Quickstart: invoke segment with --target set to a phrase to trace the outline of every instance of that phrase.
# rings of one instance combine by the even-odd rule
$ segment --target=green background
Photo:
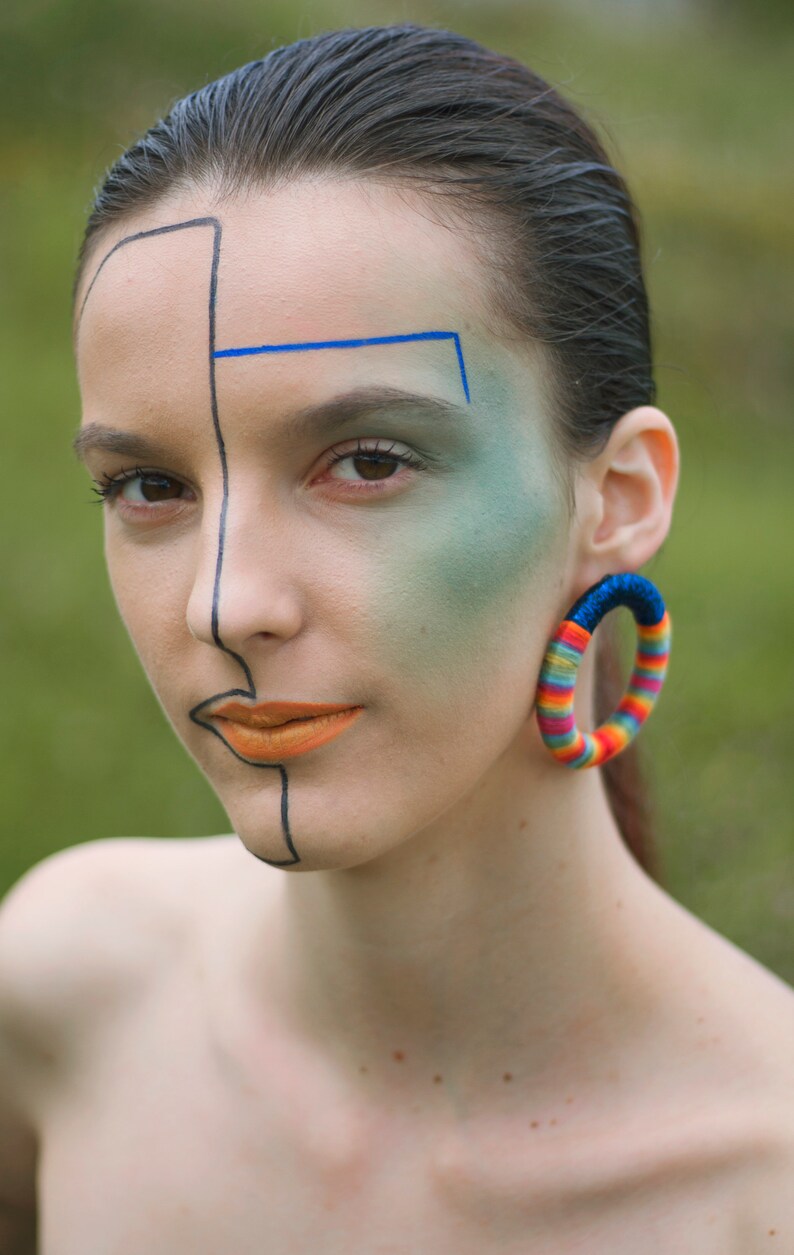
[[[452,27],[525,60],[564,91],[601,128],[642,209],[661,402],[678,427],[683,455],[682,483],[671,537],[648,570],[667,598],[676,629],[670,674],[659,709],[641,737],[654,779],[663,885],[688,908],[789,981],[794,980],[793,719],[794,582],[791,577],[794,248],[792,171],[794,32],[782,5],[609,2],[504,5],[479,3],[269,4],[227,0],[221,5],[185,0],[29,0],[3,9],[0,34],[2,97],[2,411],[3,437],[1,662],[3,667],[1,890],[52,850],[106,835],[195,835],[227,830],[222,809],[166,726],[116,616],[102,566],[100,514],[69,448],[79,411],[70,353],[70,296],[73,262],[92,188],[109,162],[178,95],[283,42],[329,27],[409,19]]]

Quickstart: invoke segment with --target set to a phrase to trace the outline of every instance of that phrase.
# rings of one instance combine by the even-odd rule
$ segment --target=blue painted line
[[[454,340],[460,371],[463,388],[467,403],[470,403],[470,394],[465,366],[460,339],[458,333],[453,333]]]
[[[333,349],[347,349],[422,341],[439,341],[452,340],[455,346],[462,384],[467,403],[470,403],[470,393],[459,334],[453,331],[432,331],[419,333],[365,338],[277,344],[267,344],[217,350],[213,353],[216,359],[280,353]]]

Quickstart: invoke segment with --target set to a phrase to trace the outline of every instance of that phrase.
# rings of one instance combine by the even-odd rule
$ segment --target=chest
[[[520,1133],[521,1119],[476,1145],[462,1137],[440,1136],[417,1102],[406,1102],[388,1110],[355,1098],[318,1066],[316,1053],[274,1034],[258,1048],[249,1033],[244,1050],[235,1049],[236,1033],[219,1031],[199,983],[184,981],[173,984],[106,1027],[54,1106],[43,1133],[39,1176],[41,1255],[263,1255],[381,1255],[431,1252],[435,1255],[637,1255],[746,1255],[757,1248],[740,1238],[735,1175],[705,1162],[695,1171],[630,1170],[631,1158],[619,1150],[609,1162],[532,1132]]]

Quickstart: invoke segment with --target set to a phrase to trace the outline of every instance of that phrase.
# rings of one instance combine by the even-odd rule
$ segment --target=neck
[[[384,857],[347,870],[286,876],[277,939],[262,980],[270,986],[277,971],[276,997],[285,1016],[306,1036],[315,1038],[351,1072],[454,1083],[460,1093],[482,1094],[485,1081],[548,1082],[549,1072],[580,1075],[583,1060],[605,1050],[605,1040],[623,1040],[642,1016],[643,985],[638,958],[655,889],[623,847],[596,771],[570,772],[516,744],[462,803]]]

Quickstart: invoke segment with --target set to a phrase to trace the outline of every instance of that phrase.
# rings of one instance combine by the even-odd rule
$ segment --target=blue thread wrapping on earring
[[[653,584],[644,577],[632,573],[610,574],[587,590],[575,603],[566,616],[567,620],[575,622],[592,634],[598,624],[605,615],[619,606],[625,606],[630,609],[637,622],[643,626],[650,627],[661,621],[665,612],[663,599]]]

